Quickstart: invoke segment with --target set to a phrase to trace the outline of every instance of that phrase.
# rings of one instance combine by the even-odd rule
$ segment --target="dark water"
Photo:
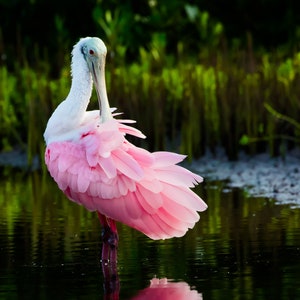
[[[104,299],[105,290],[107,299],[126,299],[300,299],[300,209],[291,208],[287,205],[277,205],[273,200],[258,198],[247,198],[240,189],[224,194],[222,183],[208,183],[196,191],[206,199],[210,209],[201,214],[201,219],[195,228],[182,238],[163,241],[153,241],[139,233],[124,226],[119,226],[120,239],[119,256],[117,271],[112,268],[102,269],[100,261],[101,248],[100,237],[100,226],[96,215],[65,199],[50,178],[37,173],[26,175],[16,171],[8,172],[3,170],[0,185],[0,299]],[[170,283],[152,284],[150,288],[150,280],[155,277],[171,279]]]

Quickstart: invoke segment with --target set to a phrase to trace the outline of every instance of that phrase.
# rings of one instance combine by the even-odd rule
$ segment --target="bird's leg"
[[[102,260],[106,261],[115,262],[117,261],[117,255],[118,239],[118,235],[116,231],[112,230],[112,228],[108,226],[104,226],[102,230],[102,239],[103,243],[102,252]]]
[[[103,215],[98,212],[98,216],[101,224],[102,226],[102,239],[103,243],[102,250],[102,256],[101,258],[103,263],[110,262],[116,262],[117,260],[118,237],[117,229],[115,221]]]

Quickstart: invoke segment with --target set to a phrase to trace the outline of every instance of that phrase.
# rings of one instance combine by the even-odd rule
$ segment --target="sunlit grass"
[[[206,60],[201,55],[201,60],[183,58],[177,61],[172,57],[167,56],[162,45],[158,47],[154,45],[152,50],[147,51],[141,48],[139,61],[128,65],[124,63],[116,64],[113,58],[109,58],[107,65],[107,78],[108,90],[111,106],[115,106],[125,113],[125,117],[138,120],[137,126],[144,131],[149,139],[141,142],[151,150],[170,148],[188,154],[190,158],[203,155],[207,148],[213,151],[220,146],[224,147],[229,158],[236,158],[240,149],[245,149],[249,152],[269,151],[271,155],[279,154],[282,148],[299,144],[299,127],[292,124],[299,124],[300,106],[299,98],[300,92],[299,78],[300,53],[284,58],[278,54],[263,53],[255,58],[252,52],[240,51],[236,53],[223,54],[219,52],[206,54]],[[11,72],[4,66],[0,67],[0,115],[1,151],[7,151],[17,146],[27,151],[29,164],[36,154],[42,159],[44,148],[43,133],[47,120],[54,109],[68,94],[70,85],[69,64],[65,65],[58,79],[52,79],[45,68],[34,69],[26,65]],[[97,107],[97,101],[92,100],[91,108]],[[269,105],[277,114],[266,108],[265,103]],[[286,120],[295,120],[287,123]]]

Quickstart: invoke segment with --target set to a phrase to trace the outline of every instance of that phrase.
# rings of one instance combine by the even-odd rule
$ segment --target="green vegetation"
[[[275,54],[264,54],[261,60],[252,57],[252,64],[247,63],[251,54],[243,51],[232,53],[232,57],[221,53],[214,53],[203,60],[194,61],[180,60],[175,63],[167,61],[172,58],[166,56],[163,50],[154,46],[148,51],[141,48],[139,62],[126,65],[114,66],[114,63],[108,62],[107,79],[109,98],[112,105],[125,112],[125,117],[138,120],[137,126],[142,129],[148,137],[147,146],[152,150],[165,147],[170,141],[172,148],[180,147],[180,151],[194,157],[204,154],[205,148],[209,147],[213,152],[217,146],[224,146],[230,158],[236,158],[239,150],[243,147],[252,153],[268,149],[271,155],[278,154],[281,148],[288,140],[291,145],[299,144],[300,129],[297,120],[300,113],[300,106],[298,98],[300,94],[299,76],[300,52],[282,62],[277,60]],[[1,150],[9,150],[17,144],[28,150],[29,161],[36,154],[42,154],[44,146],[42,136],[48,117],[59,102],[66,97],[70,86],[69,65],[67,63],[58,79],[51,79],[45,70],[34,70],[28,67],[21,67],[11,74],[4,65],[0,69],[0,81],[2,86],[0,93],[1,115],[0,114]],[[96,107],[98,101],[92,101],[92,106]],[[216,63],[206,63],[212,60]],[[249,143],[254,140],[258,143]]]
[[[131,8],[125,0],[121,7],[112,3],[110,7],[101,2],[90,10],[96,34],[108,44],[107,80],[110,103],[124,113],[124,117],[138,120],[137,126],[147,135],[148,139],[140,142],[151,150],[170,148],[186,154],[191,158],[203,155],[207,148],[214,152],[218,146],[224,147],[229,158],[236,159],[241,148],[252,154],[262,151],[269,151],[271,156],[281,154],[289,148],[300,144],[300,128],[299,124],[300,106],[299,98],[300,92],[300,53],[291,41],[283,46],[271,49],[254,47],[252,34],[245,30],[246,41],[242,38],[227,38],[229,25],[221,23],[204,10],[180,0],[170,2],[166,0],[159,4],[154,1],[147,1],[148,8],[144,10],[140,7]],[[52,55],[44,48],[42,40],[29,51],[27,42],[31,39],[27,35],[21,38],[24,42],[24,48],[19,45],[16,50],[3,52],[5,48],[5,37],[0,33],[0,54],[4,53],[8,57],[0,65],[0,117],[1,151],[8,151],[17,146],[28,152],[28,163],[37,155],[43,160],[44,143],[42,136],[47,121],[53,110],[67,96],[70,85],[70,57],[71,45],[77,41],[67,29],[66,23],[68,19],[62,18],[60,14],[55,14],[53,22],[57,40],[49,42],[49,52],[56,44],[56,52]],[[94,94],[90,108],[97,108]],[[171,30],[181,34],[176,40]],[[10,55],[15,51],[18,55],[14,61]],[[164,18],[169,15],[169,22],[165,23]],[[184,29],[180,29],[176,22],[180,23]],[[33,1],[35,10],[38,1]]]

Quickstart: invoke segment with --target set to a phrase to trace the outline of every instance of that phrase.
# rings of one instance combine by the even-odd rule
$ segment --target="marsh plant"
[[[154,35],[150,49],[141,48],[139,57],[135,62],[126,63],[122,56],[125,52],[121,48],[112,56],[108,57],[107,70],[107,81],[109,98],[112,106],[118,107],[124,113],[124,117],[137,120],[137,126],[147,135],[148,140],[138,141],[151,150],[170,148],[186,154],[193,158],[203,155],[207,149],[213,152],[219,147],[224,147],[229,158],[234,159],[238,157],[238,152],[243,149],[252,154],[262,151],[269,151],[271,155],[280,154],[283,148],[299,145],[300,87],[300,52],[288,57],[279,52],[267,53],[255,53],[249,46],[247,50],[242,50],[238,47],[230,49],[225,48],[212,51],[205,49],[195,57],[184,57],[183,45],[178,44],[177,56],[167,54],[163,35]],[[44,144],[42,135],[48,118],[54,109],[67,95],[70,87],[69,63],[70,58],[66,55],[65,64],[56,80],[52,78],[44,64],[33,68],[25,64],[9,71],[7,65],[0,66],[0,113],[1,150],[8,151],[15,147],[20,147],[28,153],[29,164],[35,155],[43,156]],[[97,108],[97,102],[94,95],[89,109]]]

